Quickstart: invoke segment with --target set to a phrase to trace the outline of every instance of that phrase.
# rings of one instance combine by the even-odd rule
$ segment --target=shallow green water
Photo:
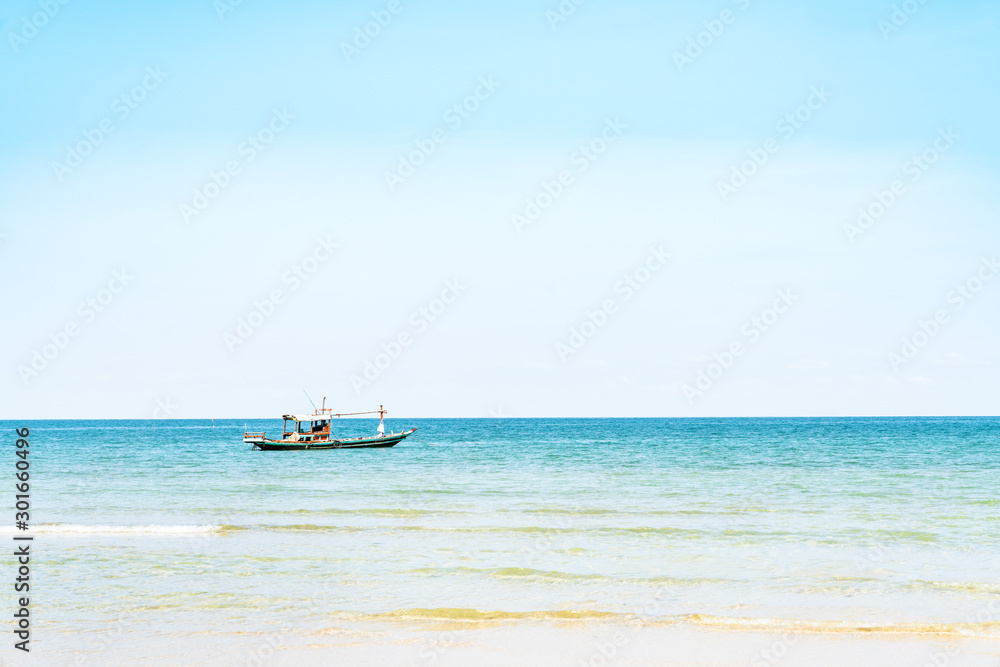
[[[305,639],[345,622],[416,618],[485,618],[484,612],[511,612],[512,618],[558,618],[566,612],[642,614],[659,620],[760,625],[810,621],[827,628],[947,626],[983,636],[1000,635],[1000,499],[1000,418],[924,418],[918,419],[532,420],[395,420],[387,428],[418,426],[417,434],[394,449],[283,453],[250,451],[240,442],[245,421],[124,421],[30,422],[35,581],[32,587],[38,649],[72,653],[72,635],[121,625],[132,640],[147,635],[163,642],[200,633],[222,636],[289,628]],[[374,433],[374,422],[343,421],[342,436]],[[276,430],[280,421],[248,421],[251,430]],[[1,424],[14,448],[13,422]]]

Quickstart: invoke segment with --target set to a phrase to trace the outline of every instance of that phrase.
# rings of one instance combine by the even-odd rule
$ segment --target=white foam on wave
[[[94,525],[72,524],[42,524],[30,527],[29,531],[21,531],[12,526],[0,526],[0,533],[16,533],[26,535],[37,533],[80,534],[194,534],[214,532],[220,530],[222,526],[209,524],[199,525]]]

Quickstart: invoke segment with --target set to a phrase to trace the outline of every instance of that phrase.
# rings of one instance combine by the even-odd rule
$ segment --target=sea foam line
[[[813,620],[761,617],[728,617],[697,613],[667,616],[649,616],[588,609],[566,610],[524,611],[517,612],[463,608],[414,608],[357,616],[374,620],[405,621],[461,621],[473,623],[487,621],[553,621],[576,620],[620,623],[632,622],[647,626],[670,626],[681,625],[708,627],[733,631],[787,631],[816,634],[911,635],[937,636],[958,635],[971,638],[987,638],[1000,637],[1000,623],[994,621],[945,623],[923,622],[870,623],[846,620]],[[349,617],[353,615],[345,611],[344,616]]]
[[[83,534],[188,534],[207,533],[219,531],[222,527],[217,525],[204,524],[200,525],[102,525],[67,524],[42,524],[31,527],[30,533]],[[11,526],[0,526],[0,533],[18,533],[22,532]]]

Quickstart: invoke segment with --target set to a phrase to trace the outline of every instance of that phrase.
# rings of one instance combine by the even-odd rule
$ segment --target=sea
[[[361,643],[368,634],[426,623],[547,623],[613,619],[753,631],[913,633],[1000,639],[1000,417],[931,418],[525,419],[387,419],[387,431],[418,427],[414,435],[392,449],[279,452],[253,451],[241,441],[244,430],[279,432],[281,420],[109,420],[0,422],[8,444],[10,520],[0,539],[31,535],[31,664],[74,664],[164,664],[264,665],[279,645],[319,646],[332,633],[354,632]],[[14,527],[15,428],[30,428],[30,518],[28,532]],[[338,436],[374,435],[376,420],[336,421]],[[7,607],[13,609],[14,558],[0,558]],[[424,650],[400,665],[432,665],[434,654]]]

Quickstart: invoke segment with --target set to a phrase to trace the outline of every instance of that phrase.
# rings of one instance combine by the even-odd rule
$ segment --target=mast
[[[306,396],[310,403],[314,409],[314,411],[318,413],[319,412],[311,398],[305,390],[303,388],[303,392]]]

